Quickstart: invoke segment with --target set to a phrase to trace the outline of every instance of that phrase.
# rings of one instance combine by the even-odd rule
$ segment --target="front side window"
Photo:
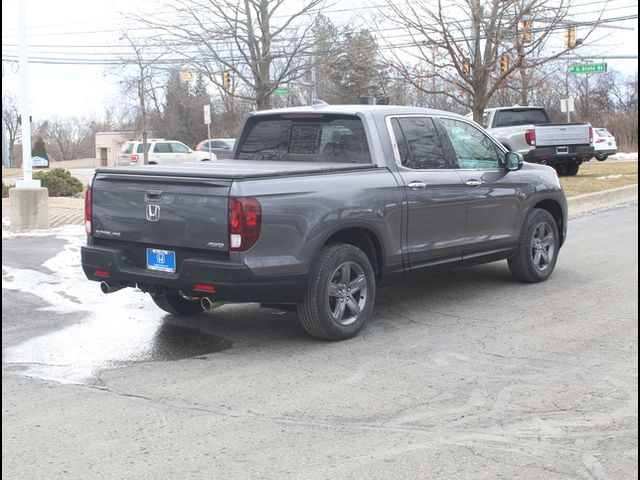
[[[447,133],[455,153],[459,169],[492,169],[499,168],[499,157],[500,153],[495,144],[487,135],[477,128],[470,124],[459,120],[443,118],[440,121],[444,127]]]
[[[173,152],[176,153],[189,153],[189,149],[186,145],[179,143],[170,143]]]
[[[247,125],[248,134],[243,138],[238,158],[246,160],[297,161],[344,163],[371,163],[366,136],[362,122],[358,117],[352,116],[316,114],[286,114],[275,116],[267,116],[255,118]]]
[[[402,165],[408,168],[419,170],[428,169],[440,169],[447,168],[446,162],[440,139],[436,130],[433,120],[427,117],[402,117],[393,120],[392,123]]]

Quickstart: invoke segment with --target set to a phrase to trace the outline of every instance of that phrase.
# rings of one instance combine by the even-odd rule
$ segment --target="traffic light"
[[[471,62],[469,58],[465,58],[463,62],[462,69],[465,76],[470,76],[471,72]]]
[[[500,62],[501,66],[501,72],[506,74],[509,70],[509,57],[506,53],[501,56]]]
[[[522,23],[522,31],[521,38],[522,42],[526,43],[531,42],[533,38],[532,29],[532,20],[523,20]]]
[[[569,26],[566,28],[565,37],[565,46],[569,48],[575,48],[576,44],[576,27],[574,26]]]
[[[222,74],[222,79],[223,89],[228,91],[230,89],[231,85],[231,77],[229,72],[225,70]]]

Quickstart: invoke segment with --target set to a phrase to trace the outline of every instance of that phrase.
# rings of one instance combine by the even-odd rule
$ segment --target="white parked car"
[[[615,137],[608,132],[605,128],[593,128],[593,134],[594,156],[597,160],[602,161],[606,160],[609,156],[617,153],[617,147]]]
[[[147,139],[148,164],[172,164],[199,161],[210,161],[209,152],[202,152],[194,151],[181,142],[156,138]],[[144,150],[142,141],[131,141],[123,143],[117,162],[117,166],[135,166],[144,164]],[[212,160],[217,160],[214,153]]]

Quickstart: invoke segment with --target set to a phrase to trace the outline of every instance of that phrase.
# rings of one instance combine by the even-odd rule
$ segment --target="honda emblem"
[[[158,222],[160,218],[160,206],[158,205],[146,205],[146,219],[151,222]]]

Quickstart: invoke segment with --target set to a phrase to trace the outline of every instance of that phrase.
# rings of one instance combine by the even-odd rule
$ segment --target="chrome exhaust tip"
[[[211,310],[213,306],[213,302],[207,297],[202,297],[200,300],[201,306],[204,311],[209,311]]]
[[[118,286],[119,287],[109,285],[106,281],[101,281],[100,284],[100,288],[102,292],[102,293],[106,294],[115,292],[123,288]]]

